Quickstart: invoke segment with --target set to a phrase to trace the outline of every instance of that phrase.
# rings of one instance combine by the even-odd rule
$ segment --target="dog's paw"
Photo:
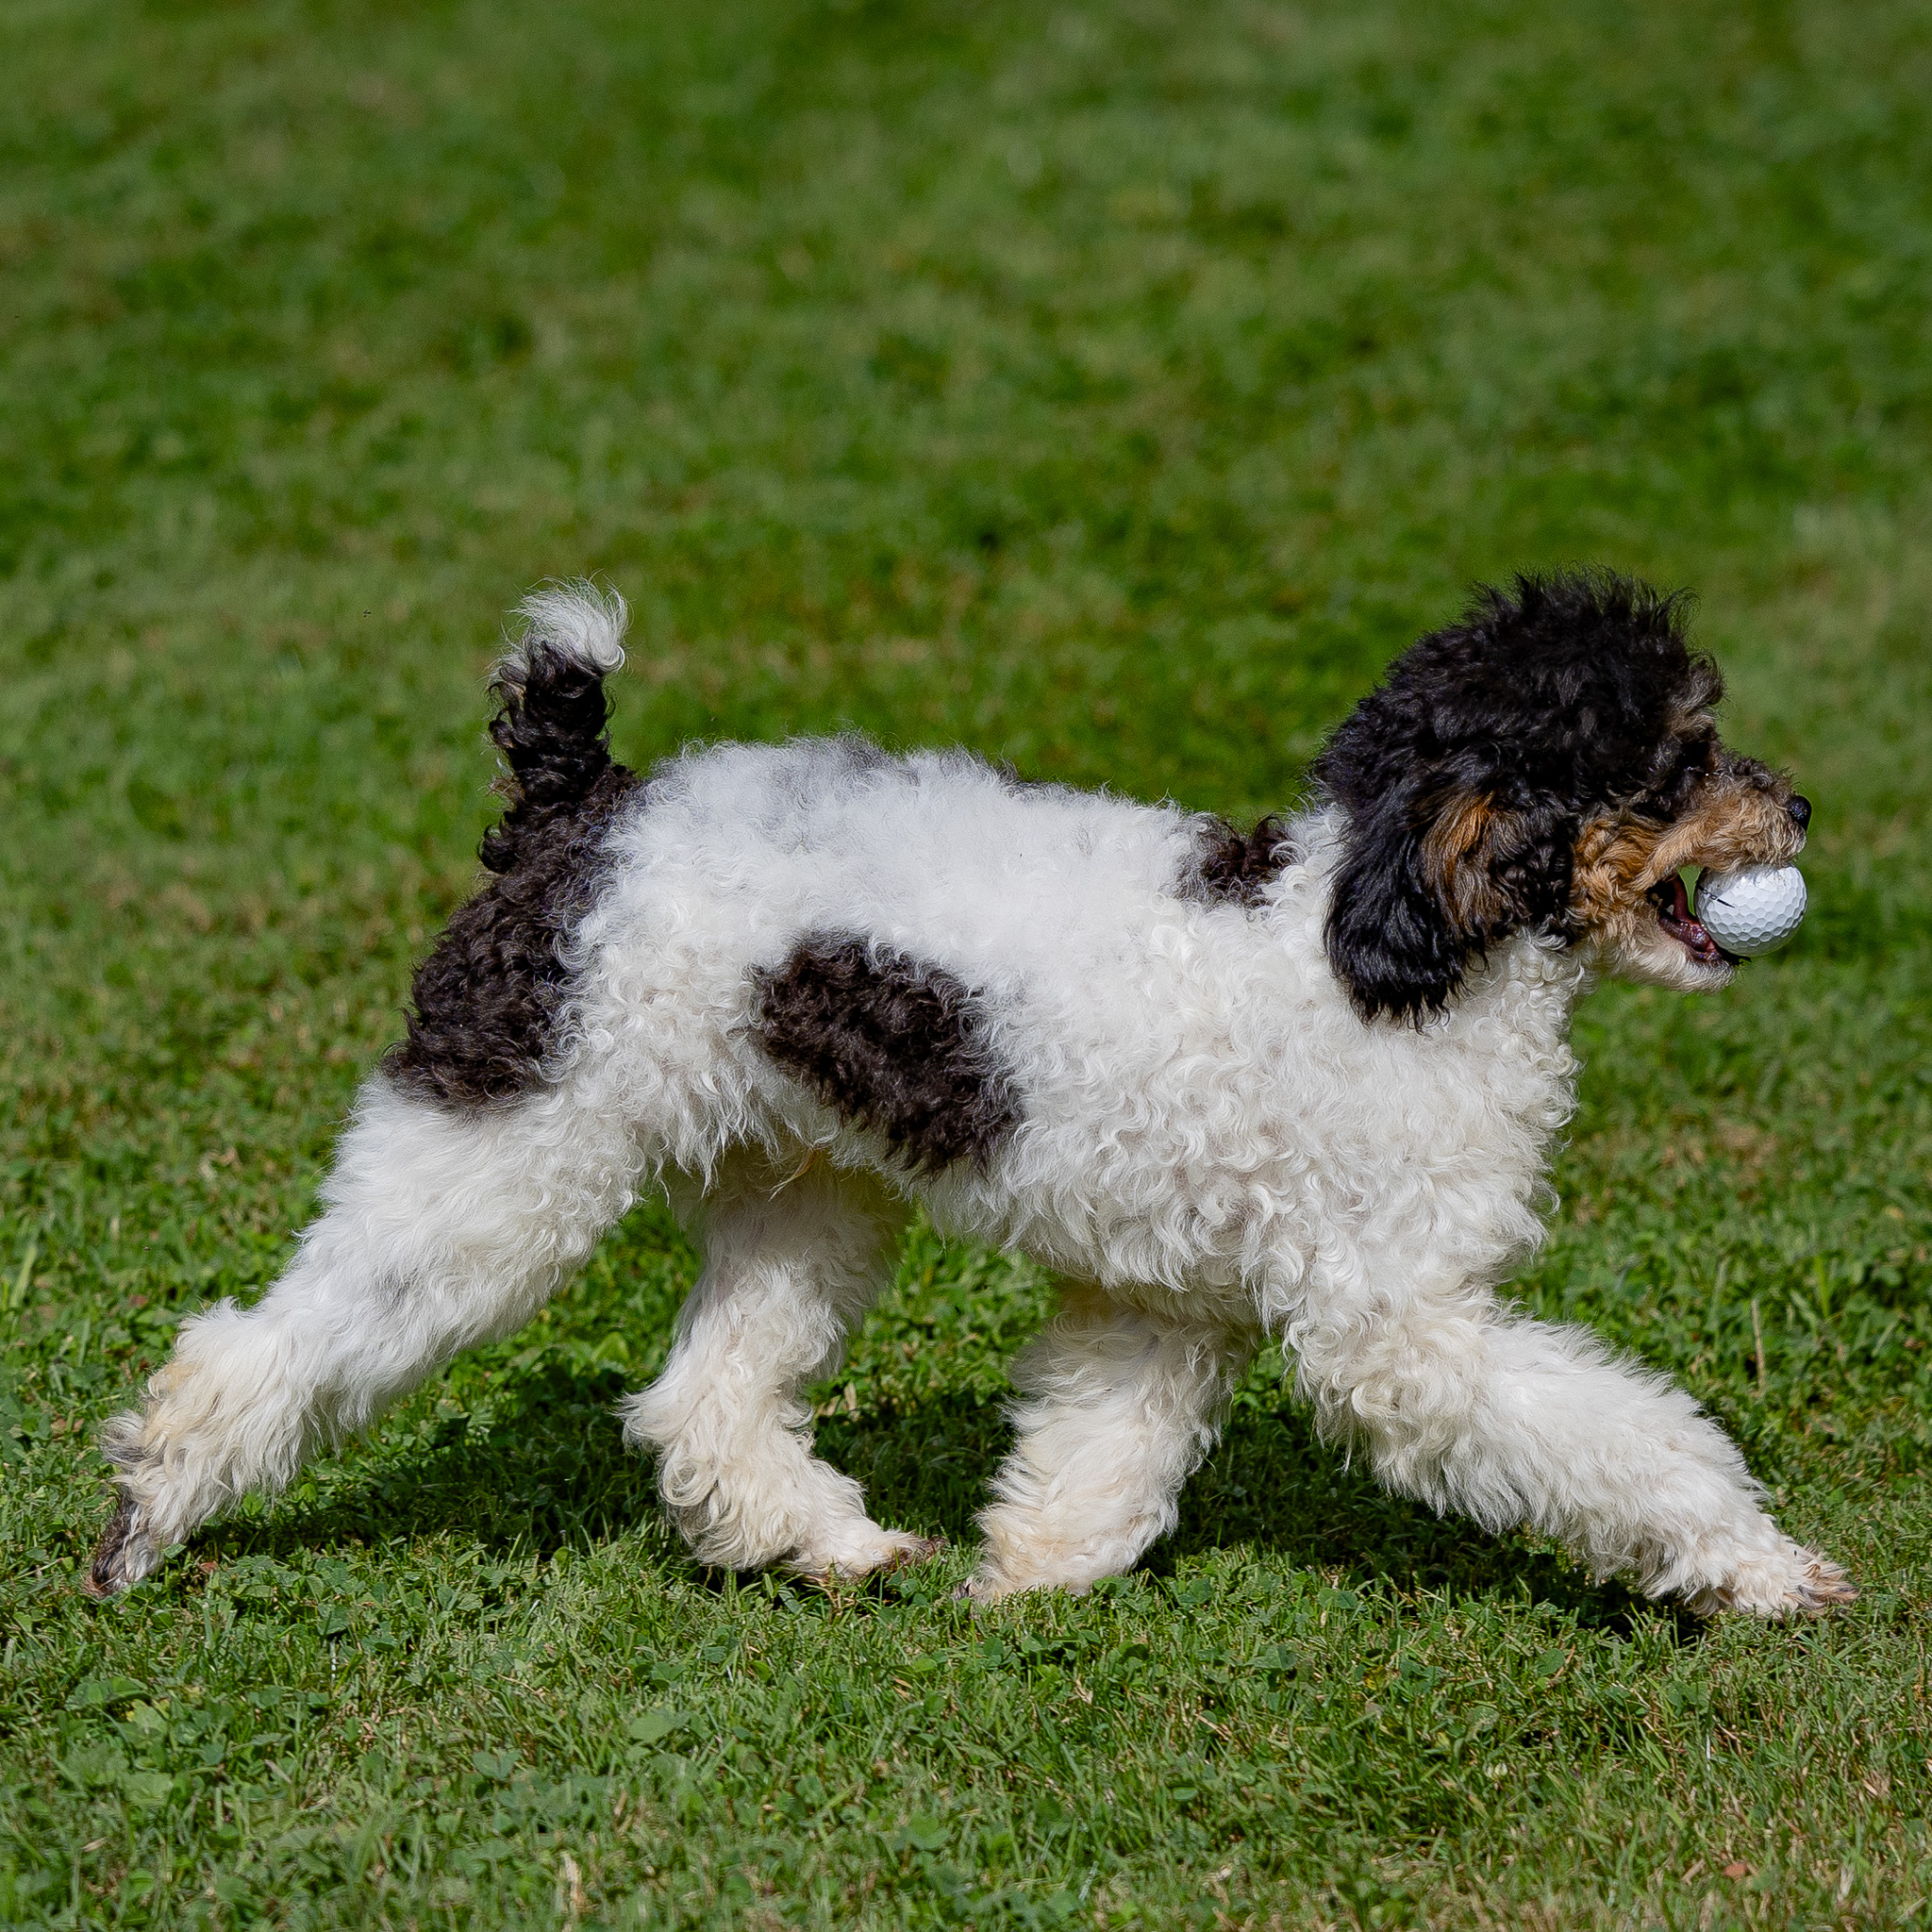
[[[988,1605],[1025,1593],[1059,1591],[1074,1595],[1085,1595],[1097,1578],[1091,1576],[1068,1576],[1041,1572],[1019,1571],[984,1560],[955,1594],[976,1605]]]
[[[885,1529],[869,1524],[842,1534],[824,1547],[793,1558],[789,1566],[808,1578],[828,1581],[834,1578],[851,1580],[931,1560],[945,1546],[943,1538],[928,1538]]]
[[[1691,1598],[1690,1607],[1703,1616],[1734,1610],[1774,1619],[1799,1614],[1820,1614],[1856,1599],[1857,1591],[1838,1564],[1794,1542],[1786,1542],[1782,1549],[1745,1558],[1724,1582],[1707,1588]]]
[[[150,1575],[160,1564],[164,1548],[153,1534],[142,1512],[130,1496],[122,1495],[115,1515],[98,1544],[83,1586],[90,1594],[104,1598],[120,1593]]]
[[[976,1572],[958,1587],[955,1594],[958,1600],[966,1601],[977,1607],[993,1603],[1028,1590],[1043,1587],[1038,1584],[1012,1584],[994,1573]]]

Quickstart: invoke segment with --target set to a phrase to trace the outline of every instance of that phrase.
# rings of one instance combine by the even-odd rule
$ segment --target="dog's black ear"
[[[1363,1019],[1383,1015],[1414,1020],[1441,1008],[1462,981],[1471,953],[1434,878],[1424,845],[1433,818],[1421,800],[1393,792],[1349,813],[1342,858],[1333,875],[1325,938],[1331,966]]]
[[[1341,860],[1334,873],[1325,937],[1331,965],[1365,1020],[1384,1015],[1415,1023],[1444,1007],[1487,950],[1513,931],[1559,920],[1569,896],[1572,847],[1559,812],[1525,804],[1502,802],[1490,793],[1462,785],[1398,786],[1348,809]]]

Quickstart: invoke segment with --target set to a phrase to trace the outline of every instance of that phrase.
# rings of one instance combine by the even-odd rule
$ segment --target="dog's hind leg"
[[[932,1541],[880,1527],[866,1514],[860,1486],[810,1453],[810,1412],[799,1390],[839,1362],[848,1330],[891,1279],[907,1209],[876,1182],[810,1158],[795,1172],[746,1154],[734,1159],[690,1217],[706,1256],[703,1275],[679,1314],[675,1346],[661,1377],[625,1404],[626,1434],[633,1442],[658,1450],[659,1488],[671,1515],[700,1560],[735,1570],[781,1565],[816,1575],[858,1575],[931,1554]]]
[[[1121,1308],[1095,1290],[1069,1289],[1059,1315],[1014,1364],[1013,1378],[1025,1399],[1012,1410],[1019,1441],[993,1482],[994,1501],[978,1518],[987,1542],[969,1591],[981,1600],[1045,1587],[1083,1591],[1100,1578],[1125,1571],[1177,1521],[1179,1489],[1212,1447],[1234,1383],[1255,1350],[1253,1337],[1207,1324],[1187,1324]]]
[[[90,1585],[107,1594],[134,1584],[215,1512],[250,1492],[281,1489],[317,1446],[353,1434],[458,1350],[521,1327],[630,1203],[641,1161],[626,1133],[595,1109],[575,1108],[555,1089],[515,1106],[461,1111],[406,1096],[380,1074],[368,1084],[323,1191],[326,1210],[307,1231],[289,1269],[257,1306],[222,1303],[183,1324],[172,1359],[151,1379],[145,1408],[114,1417],[102,1437],[122,1491],[122,1505],[94,1558]]]
[[[1420,1304],[1366,1335],[1357,1324],[1300,1336],[1301,1387],[1314,1398],[1325,1433],[1365,1445],[1378,1476],[1394,1491],[1471,1516],[1492,1532],[1524,1525],[1559,1540],[1598,1574],[1626,1574],[1648,1594],[1679,1596],[1706,1613],[1730,1607],[1773,1615],[1823,1608],[1856,1594],[1837,1566],[1787,1537],[1761,1507],[1761,1492],[1736,1447],[1686,1392],[1660,1376],[1618,1360],[1588,1331],[1503,1316],[1474,1295],[1430,1309]]]

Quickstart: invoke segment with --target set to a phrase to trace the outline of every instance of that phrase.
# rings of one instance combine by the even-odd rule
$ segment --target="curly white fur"
[[[858,1486],[811,1456],[801,1385],[826,1371],[890,1268],[908,1202],[921,1201],[942,1230],[1022,1248],[1068,1277],[1068,1307],[1020,1367],[1019,1443],[997,1480],[976,1593],[1090,1583],[1128,1566],[1174,1522],[1176,1491],[1211,1443],[1231,1382],[1263,1336],[1281,1338],[1326,1433],[1357,1444],[1390,1487],[1496,1529],[1527,1524],[1646,1590],[1774,1613],[1842,1594],[1836,1572],[1773,1525],[1737,1451],[1682,1391],[1611,1357],[1586,1334],[1524,1320],[1494,1292],[1541,1237],[1546,1157],[1574,1100],[1568,1025],[1586,969],[1552,942],[1518,938],[1498,948],[1444,1013],[1418,1028],[1359,1020],[1330,970],[1322,937],[1338,827],[1319,813],[1291,827],[1299,854],[1253,909],[1177,894],[1199,827],[1180,809],[1013,783],[963,754],[889,758],[833,741],[701,751],[663,768],[609,837],[610,879],[570,943],[576,992],[540,1091],[464,1115],[370,1080],[313,1225],[287,1274],[255,1308],[222,1305],[189,1324],[143,1414],[121,1417],[108,1435],[131,1512],[109,1587],[131,1582],[225,1503],[285,1482],[314,1445],[358,1428],[456,1350],[523,1324],[647,1184],[666,1180],[704,1240],[708,1258],[663,1378],[626,1406],[629,1435],[657,1448],[671,1512],[706,1560],[859,1574],[927,1547],[870,1522]],[[777,1068],[757,1041],[755,977],[809,931],[852,931],[949,972],[984,999],[988,1041],[1023,1099],[1021,1123],[988,1162],[917,1175]],[[532,628],[604,664],[617,647],[622,608],[543,596],[525,608]]]
[[[624,639],[628,624],[628,608],[621,594],[583,581],[550,584],[527,594],[516,608],[525,628],[499,658],[499,673],[512,682],[522,679],[531,652],[541,647],[560,654],[589,671],[606,675],[621,668],[625,660]]]

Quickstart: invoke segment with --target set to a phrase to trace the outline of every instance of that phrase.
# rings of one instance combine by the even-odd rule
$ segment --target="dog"
[[[1178,1491],[1213,1444],[1234,1384],[1264,1339],[1279,1340],[1325,1437],[1362,1456],[1388,1488],[1499,1532],[1520,1524],[1559,1541],[1594,1573],[1707,1612],[1816,1612],[1854,1594],[1840,1569],[1780,1531],[1737,1449],[1687,1394],[1574,1329],[1527,1319],[1497,1292],[1543,1235],[1549,1152],[1574,1108],[1573,1008],[1599,974],[1715,992],[1738,967],[1691,916],[1679,869],[1790,861],[1811,812],[1788,777],[1724,747],[1713,719],[1721,676],[1687,641],[1684,600],[1602,571],[1519,576],[1405,652],[1320,753],[1307,808],[1242,832],[1207,814],[1026,781],[958,750],[893,757],[857,738],[691,749],[640,777],[609,755],[604,678],[623,662],[624,604],[584,584],[534,593],[494,682],[508,809],[480,848],[488,878],[416,973],[406,1035],[367,1081],[291,1264],[257,1306],[223,1302],[185,1324],[144,1404],[104,1429],[121,1500],[91,1569],[101,1594],[132,1586],[225,1505],[284,1485],[319,1444],[340,1444],[454,1354],[525,1324],[647,1187],[665,1188],[705,1257],[660,1378],[622,1406],[627,1440],[656,1454],[663,1504],[701,1562],[852,1578],[930,1556],[934,1542],[873,1522],[858,1484],[814,1456],[804,1387],[837,1365],[846,1336],[891,1277],[915,1204],[944,1232],[1025,1251],[1061,1279],[1061,1310],[1015,1365],[1014,1446],[994,1478],[971,1596],[1087,1587],[1129,1568],[1176,1522]]]

